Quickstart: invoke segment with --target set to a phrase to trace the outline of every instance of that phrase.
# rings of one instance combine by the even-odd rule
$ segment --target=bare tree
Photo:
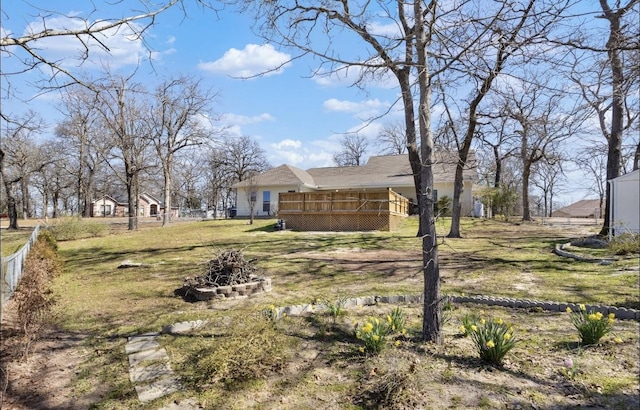
[[[170,219],[171,211],[171,181],[175,156],[179,151],[191,146],[200,145],[210,140],[213,136],[211,120],[214,120],[210,111],[210,105],[215,96],[211,91],[203,90],[200,83],[185,76],[181,76],[164,82],[156,88],[150,114],[148,117],[152,131],[151,138],[161,164],[164,182],[163,192],[164,208],[163,226],[168,226]]]
[[[531,175],[531,184],[536,187],[542,192],[541,209],[542,215],[551,217],[554,206],[554,196],[560,192],[562,183],[566,178],[564,167],[565,161],[561,154],[555,153],[549,153],[543,160],[533,164]]]
[[[599,207],[601,211],[600,218],[604,217],[605,204],[607,179],[606,178],[607,151],[606,142],[597,142],[593,141],[579,151],[574,159],[574,163],[588,176],[588,186],[589,190],[597,195],[599,200]]]
[[[112,18],[102,17],[91,22],[93,14],[97,13],[96,7],[86,16],[71,14],[66,15],[49,8],[32,6],[32,12],[41,23],[41,28],[31,29],[20,35],[3,31],[0,41],[0,50],[5,61],[11,61],[15,67],[12,71],[2,70],[3,89],[11,94],[12,98],[18,98],[11,84],[12,78],[21,76],[27,72],[35,70],[50,74],[37,84],[44,90],[60,89],[76,83],[92,89],[92,84],[70,69],[60,59],[46,55],[46,49],[40,48],[38,42],[48,38],[68,38],[76,41],[79,61],[80,65],[89,58],[91,51],[97,49],[109,53],[107,39],[119,31],[126,31],[130,39],[143,40],[147,31],[155,22],[155,17],[183,0],[171,0],[163,2],[159,5],[150,1],[140,0],[140,6],[147,11],[124,17]],[[74,23],[70,26],[80,26],[80,28],[54,28],[49,26],[48,21],[52,17],[63,18]],[[2,117],[6,120],[10,120],[6,112],[1,112]]]
[[[407,153],[406,143],[405,128],[401,122],[392,122],[384,125],[377,138],[377,142],[379,142],[381,148],[379,153],[385,155],[401,155]]]
[[[151,141],[150,137],[152,130],[144,119],[149,111],[143,88],[122,77],[111,77],[105,81],[93,86],[99,89],[99,102],[97,110],[101,120],[102,127],[106,130],[111,141],[112,150],[108,153],[107,164],[121,180],[126,187],[128,200],[128,230],[137,230],[139,214],[139,197],[140,177],[145,170],[157,166],[150,158]]]
[[[451,25],[450,32],[439,45],[445,55],[450,53],[461,54],[460,58],[447,57],[441,64],[451,65],[451,70],[444,70],[441,76],[441,101],[446,107],[445,111],[451,124],[466,124],[451,127],[458,155],[453,195],[451,228],[448,237],[460,238],[460,219],[462,215],[461,197],[463,189],[463,174],[474,139],[477,135],[477,129],[483,101],[489,94],[497,78],[508,68],[511,61],[518,65],[533,59],[540,49],[537,45],[549,32],[571,2],[567,0],[563,1],[546,1],[528,0],[523,2],[500,1],[489,3],[484,2],[482,8],[486,11],[479,16],[475,3],[463,4],[450,18],[465,23]],[[457,87],[466,86],[471,88],[468,97],[461,101],[459,95],[447,92],[452,86]]]
[[[5,190],[9,220],[9,229],[18,229],[18,205],[16,189],[20,189],[23,216],[27,218],[31,213],[29,193],[29,177],[44,166],[48,162],[41,157],[34,137],[40,132],[44,126],[42,119],[33,111],[29,111],[17,120],[13,122],[6,122],[3,131],[3,143],[0,149],[0,174]]]
[[[82,86],[74,86],[66,89],[62,96],[63,103],[60,110],[65,115],[65,119],[56,126],[55,133],[58,138],[67,148],[68,166],[75,163],[75,169],[68,169],[69,173],[75,176],[76,182],[76,195],[78,207],[78,214],[88,218],[91,214],[91,204],[94,194],[94,182],[96,175],[106,158],[106,154],[111,148],[109,144],[111,139],[106,137],[97,108],[99,100],[96,94]]]
[[[615,1],[614,6],[610,5],[608,0],[599,0],[601,15],[595,16],[606,21],[607,27],[604,33],[592,30],[585,33],[578,29],[570,40],[560,42],[570,47],[570,55],[575,56],[575,63],[572,68],[570,79],[579,86],[582,98],[597,116],[600,130],[607,143],[607,181],[620,175],[622,158],[621,149],[625,135],[638,120],[638,91],[640,87],[640,75],[638,71],[640,41],[638,35],[640,20],[637,8],[640,0]],[[604,222],[600,235],[609,234],[610,194],[608,185],[606,191]],[[606,44],[602,45],[602,38],[606,38]],[[636,150],[640,157],[640,144]]]
[[[368,143],[365,137],[357,134],[349,134],[342,137],[340,141],[341,147],[341,151],[335,154],[333,158],[334,162],[339,166],[359,166],[363,164],[365,155],[368,147]]]
[[[507,115],[515,122],[514,133],[518,135],[518,157],[521,161],[522,171],[522,199],[523,207],[522,220],[527,221],[531,220],[529,201],[529,187],[532,169],[537,162],[551,159],[556,147],[578,131],[584,122],[584,117],[565,97],[567,93],[551,90],[534,82],[522,82],[516,85],[510,83],[504,87],[504,105]]]

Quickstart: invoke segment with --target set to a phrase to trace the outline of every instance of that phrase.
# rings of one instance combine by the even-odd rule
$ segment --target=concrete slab
[[[166,351],[163,347],[162,349],[157,349],[145,350],[140,352],[129,354],[129,363],[131,367],[135,366],[145,361],[154,361],[158,360],[168,361],[169,359]]]
[[[146,403],[165,396],[173,393],[177,391],[181,388],[179,381],[176,377],[166,377],[168,378],[159,379],[148,385],[136,385],[135,387],[138,397],[141,402]]]
[[[152,349],[156,349],[160,348],[160,344],[154,339],[141,339],[130,342],[125,345],[125,352],[128,354],[139,352],[146,350]]]
[[[156,362],[146,365],[142,363],[130,368],[129,375],[132,383],[146,383],[162,377],[169,376],[173,374],[172,370],[168,362],[154,363]]]

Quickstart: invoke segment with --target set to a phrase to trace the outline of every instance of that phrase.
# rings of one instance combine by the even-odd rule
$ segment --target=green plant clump
[[[389,331],[386,325],[377,318],[369,318],[361,328],[356,330],[356,337],[364,343],[364,347],[360,347],[360,351],[364,353],[370,353],[377,354],[382,350],[386,342],[385,338]]]
[[[624,255],[636,253],[640,253],[640,234],[628,233],[622,233],[624,234],[617,235],[613,237],[609,244],[609,248],[614,254],[619,255]]]
[[[48,227],[48,229],[58,241],[63,241],[74,240],[83,238],[105,236],[109,231],[109,225],[100,222],[88,221],[77,218],[64,218],[57,220]]]
[[[517,341],[514,335],[514,331],[512,327],[503,322],[500,318],[488,321],[481,319],[475,324],[470,326],[470,335],[475,345],[481,360],[486,363],[497,366],[501,365],[506,354],[516,345]]]
[[[612,330],[615,319],[615,315],[611,313],[607,316],[605,316],[600,312],[587,311],[584,305],[581,303],[579,312],[574,312],[569,308],[566,309],[571,315],[571,322],[577,330],[581,339],[581,343],[583,346],[597,344],[603,336],[607,334]]]

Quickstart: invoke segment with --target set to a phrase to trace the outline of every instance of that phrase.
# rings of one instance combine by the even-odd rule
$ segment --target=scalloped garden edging
[[[603,265],[608,265],[612,263],[616,260],[612,258],[594,258],[586,257],[574,254],[564,249],[572,245],[572,241],[567,243],[561,244],[556,245],[553,252],[559,256],[574,259],[578,261],[596,263]]]
[[[178,296],[182,296],[183,298],[195,301],[207,301],[215,299],[230,299],[245,298],[260,293],[272,291],[271,278],[267,277],[260,277],[254,281],[242,284],[222,286],[212,287],[200,287],[184,286],[178,289],[174,293]]]
[[[580,310],[580,304],[576,303],[566,303],[546,301],[540,301],[524,299],[516,299],[482,296],[443,296],[443,298],[448,298],[451,302],[458,303],[471,303],[506,307],[513,308],[541,309],[547,311],[551,311],[564,312],[568,306],[574,311]],[[392,296],[372,296],[346,299],[344,306],[346,308],[360,306],[371,306],[380,303],[387,303],[391,304],[404,303],[415,304],[423,302],[423,295],[394,295]],[[584,305],[588,311],[601,312],[604,316],[614,312],[616,318],[623,320],[633,320],[640,321],[640,310],[618,307],[602,305]],[[320,304],[303,304],[277,308],[275,310],[278,317],[280,317],[284,314],[289,315],[300,315],[306,313],[319,312],[325,309],[324,305]]]

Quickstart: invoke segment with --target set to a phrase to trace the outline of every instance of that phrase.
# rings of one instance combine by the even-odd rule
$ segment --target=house
[[[609,222],[610,230],[610,234],[613,235],[629,232],[640,233],[640,170],[636,170],[608,181],[610,190],[610,201],[609,205],[610,213],[610,218]]]
[[[106,195],[92,201],[91,217],[124,217],[128,216],[128,202],[124,201],[119,201],[110,195]],[[141,193],[138,198],[138,216],[143,217],[152,217],[161,216],[164,211],[164,205],[157,199],[153,196],[147,193]],[[172,207],[172,217],[178,217],[178,207]]]
[[[391,190],[417,204],[413,175],[407,155],[387,155],[385,156],[372,156],[365,165],[357,166],[312,168],[305,171],[290,165],[284,164],[233,185],[237,192],[236,207],[237,216],[248,217],[250,213],[250,201],[254,202],[254,216],[275,216],[279,208],[278,203],[279,194],[289,192],[341,192],[345,191],[376,192]],[[446,196],[453,198],[454,179],[457,160],[457,154],[449,152],[441,152],[435,154],[436,160],[433,167],[434,181],[434,200]],[[471,215],[473,210],[473,199],[472,190],[478,179],[475,167],[475,155],[470,152],[468,165],[463,174],[462,215]]]
[[[599,199],[583,199],[565,207],[553,211],[551,215],[552,217],[583,218],[601,218],[603,214],[603,210],[601,208]]]

